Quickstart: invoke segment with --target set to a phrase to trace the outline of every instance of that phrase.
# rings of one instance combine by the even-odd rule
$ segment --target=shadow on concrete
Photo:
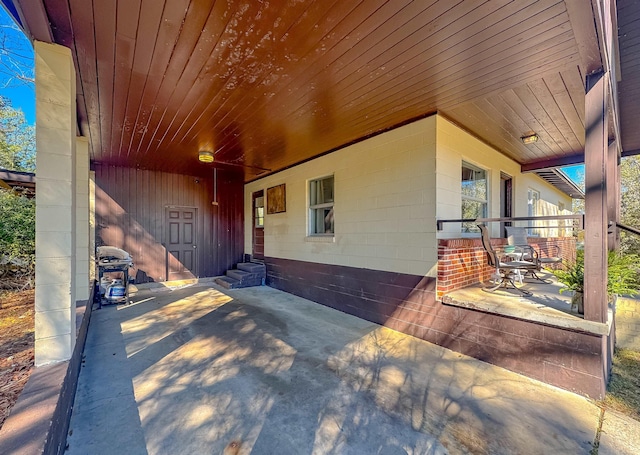
[[[107,307],[94,314],[72,419],[68,453],[166,453],[343,454],[536,453],[588,453],[597,423],[598,409],[582,398],[386,328],[270,288],[263,287],[223,292],[211,286],[193,286],[182,289],[141,291],[133,298],[134,304],[126,307]]]

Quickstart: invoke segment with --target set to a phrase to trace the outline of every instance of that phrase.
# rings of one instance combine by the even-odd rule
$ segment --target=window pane
[[[323,209],[324,223],[324,233],[329,233],[333,234],[334,232],[334,221],[333,208],[325,209],[327,208]]]
[[[334,180],[333,176],[317,180],[310,182],[310,205],[315,205],[333,202],[334,198],[333,187]]]
[[[315,209],[311,210],[311,217],[310,224],[312,228],[312,234],[334,234],[334,223],[333,208],[322,208],[320,209]]]
[[[540,193],[536,190],[528,189],[528,216],[535,216],[539,215],[538,206],[539,208]]]
[[[257,197],[254,202],[255,208],[254,212],[255,224],[256,227],[263,227],[264,223],[264,197]]]
[[[310,182],[309,193],[310,191],[309,204],[309,224],[310,234],[334,234],[333,206],[334,198],[334,176],[328,177],[316,180]]]
[[[487,186],[486,171],[474,167],[463,162],[462,169],[462,197],[468,197],[487,201]]]
[[[482,218],[486,217],[487,204],[482,202],[474,201],[463,199],[462,202],[462,218],[469,219]],[[463,223],[463,232],[479,232],[479,229],[474,222]]]
[[[323,198],[322,203],[328,203],[334,201],[334,178],[330,177],[322,180],[322,196]]]

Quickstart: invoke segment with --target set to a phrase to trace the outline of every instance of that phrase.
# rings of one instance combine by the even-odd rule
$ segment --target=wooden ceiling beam
[[[528,163],[521,165],[521,172],[526,173],[546,169],[582,164],[584,163],[584,152],[581,153],[549,159]]]
[[[622,151],[621,156],[622,157],[628,157],[633,156],[640,155],[640,149],[635,149],[633,150],[626,150]]]

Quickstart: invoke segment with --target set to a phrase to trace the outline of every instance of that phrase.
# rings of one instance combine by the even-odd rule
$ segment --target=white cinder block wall
[[[488,170],[490,189],[489,211],[490,217],[500,217],[500,170],[513,177],[515,216],[527,216],[527,191],[529,187],[540,191],[541,199],[557,205],[558,201],[564,201],[567,207],[571,206],[570,198],[533,174],[520,174],[520,165],[462,130],[441,116],[434,115],[344,148],[335,152],[245,185],[244,199],[245,215],[245,253],[252,252],[252,194],[282,184],[286,184],[286,212],[264,215],[265,256],[435,277],[437,264],[437,238],[461,238],[460,224],[447,224],[443,232],[436,233],[436,219],[461,219],[461,165],[464,160]],[[335,237],[308,236],[308,181],[333,174],[335,178]],[[495,223],[493,235],[498,236],[498,224]]]
[[[36,144],[37,148],[36,177],[37,187],[36,202],[35,331],[35,365],[40,366],[67,360],[71,357],[75,345],[76,333],[75,321],[76,311],[76,126],[76,77],[71,51],[67,47],[35,41],[34,45],[36,86]]]
[[[513,201],[515,217],[523,217],[528,215],[528,189],[532,188],[540,192],[540,199],[547,215],[556,215],[559,201],[563,203],[567,209],[571,209],[571,198],[533,173],[521,174],[520,165],[458,127],[442,116],[437,116],[436,167],[437,205],[436,212],[438,219],[461,219],[461,168],[463,160],[488,171],[489,184],[488,217],[500,218],[500,181],[501,171],[513,177]],[[461,224],[447,223],[442,231],[438,233],[438,238],[461,238]],[[491,223],[492,236],[499,237],[499,223]],[[550,209],[551,205],[556,210]]]
[[[265,256],[410,274],[436,276],[437,248],[435,233],[435,135],[436,117],[432,116],[374,137],[287,170],[245,185],[245,251],[250,254],[252,247],[252,193],[277,185],[286,183],[286,213],[265,215],[264,229],[265,239]],[[308,237],[308,214],[307,205],[309,180],[334,174],[335,200],[334,207],[335,237]]]

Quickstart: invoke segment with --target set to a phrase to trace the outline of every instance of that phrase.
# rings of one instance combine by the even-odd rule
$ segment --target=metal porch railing
[[[503,223],[523,221],[550,221],[573,220],[574,224],[573,226],[554,225],[548,226],[524,226],[528,229],[538,229],[542,228],[547,229],[552,229],[554,228],[563,229],[571,228],[584,229],[584,215],[552,215],[550,216],[514,217],[487,218],[465,219],[442,219],[436,220],[437,228],[438,231],[443,230],[444,223],[460,223],[471,222],[476,223],[499,222]],[[634,230],[639,235],[640,235],[640,231]],[[623,225],[617,224],[618,228]]]

